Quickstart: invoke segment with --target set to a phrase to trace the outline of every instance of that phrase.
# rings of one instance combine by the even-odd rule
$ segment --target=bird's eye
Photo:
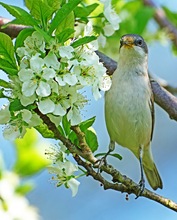
[[[138,39],[136,42],[137,47],[138,46],[142,46],[143,44],[143,40],[142,39]]]

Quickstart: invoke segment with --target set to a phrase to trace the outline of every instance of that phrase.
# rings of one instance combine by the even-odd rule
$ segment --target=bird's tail
[[[158,188],[162,189],[163,188],[163,184],[161,178],[154,162],[152,156],[150,146],[143,152],[143,168],[147,179],[151,187],[155,190]]]

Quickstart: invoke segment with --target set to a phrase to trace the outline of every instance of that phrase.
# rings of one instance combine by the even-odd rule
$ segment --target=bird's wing
[[[154,126],[155,119],[154,104],[154,97],[151,89],[151,95],[150,99],[149,104],[150,109],[152,118],[152,124],[151,135],[151,139],[152,141]]]

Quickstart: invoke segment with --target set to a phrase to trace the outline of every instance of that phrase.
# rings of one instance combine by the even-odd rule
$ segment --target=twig
[[[157,8],[155,4],[152,0],[143,0],[144,5],[150,6],[151,7],[155,9],[154,18],[157,23],[160,27],[162,29],[164,28],[169,34],[169,36],[174,45],[177,47],[177,29],[167,18],[164,12],[161,8]]]

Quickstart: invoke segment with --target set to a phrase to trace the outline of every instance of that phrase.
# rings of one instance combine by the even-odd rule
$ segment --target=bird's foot
[[[145,188],[145,182],[144,178],[142,178],[139,183],[138,189],[139,187],[138,192],[138,193],[135,199],[136,199],[140,196],[141,196]]]
[[[102,172],[101,171],[101,166],[105,165],[106,167],[107,163],[107,156],[108,156],[110,152],[107,152],[103,157],[99,159],[95,162],[94,167],[98,168],[97,174],[98,173]]]

